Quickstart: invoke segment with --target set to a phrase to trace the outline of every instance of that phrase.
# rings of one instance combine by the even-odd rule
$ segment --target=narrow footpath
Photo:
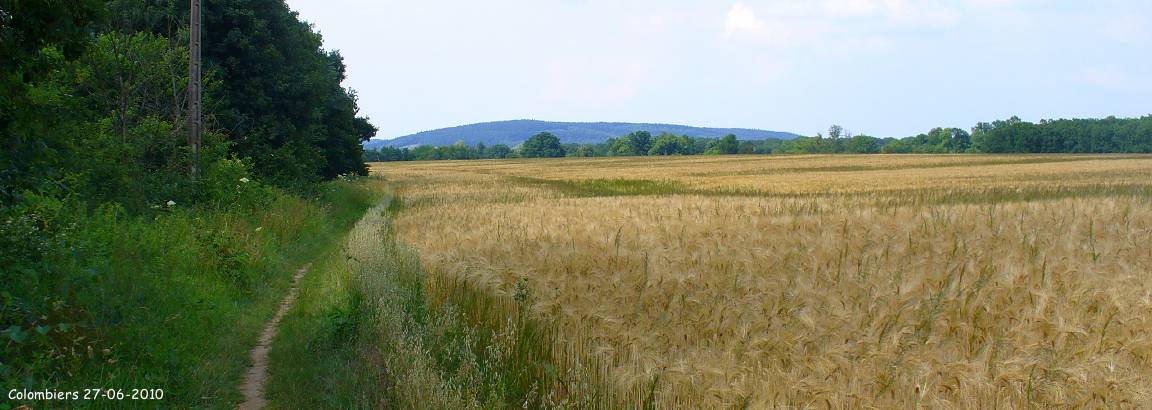
[[[299,282],[309,269],[310,264],[299,269],[294,276],[288,293],[279,305],[279,309],[274,316],[266,325],[256,346],[249,352],[253,365],[248,371],[240,388],[245,400],[240,404],[239,409],[244,410],[258,410],[264,408],[268,403],[264,396],[267,379],[268,357],[272,341],[276,335],[279,323],[292,306],[299,292]]]

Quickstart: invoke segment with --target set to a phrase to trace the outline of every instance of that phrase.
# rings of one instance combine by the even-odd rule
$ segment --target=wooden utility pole
[[[192,179],[196,180],[199,174],[200,152],[202,141],[202,108],[201,101],[202,91],[201,84],[201,0],[191,0],[190,23],[190,60],[188,86],[189,98],[189,134],[188,141],[192,150],[191,175]]]

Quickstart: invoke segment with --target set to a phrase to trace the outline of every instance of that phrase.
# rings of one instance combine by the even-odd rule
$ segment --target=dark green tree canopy
[[[687,155],[692,153],[693,144],[689,141],[687,137],[674,135],[665,133],[657,137],[653,142],[648,153],[650,155]]]
[[[739,143],[736,136],[733,134],[729,134],[716,142],[716,148],[719,154],[729,155],[738,153],[739,149]]]
[[[0,128],[6,148],[0,152],[0,204],[16,202],[23,191],[87,191],[88,199],[138,202],[154,196],[178,196],[190,164],[185,148],[189,2],[173,0],[43,1],[0,0]],[[361,143],[376,134],[376,128],[358,113],[356,93],[342,86],[346,67],[339,52],[323,49],[320,36],[281,0],[204,0],[205,140],[206,161],[235,156],[250,164],[260,179],[284,186],[299,186],[345,174],[366,174]]]
[[[216,126],[228,130],[237,154],[255,159],[258,172],[286,182],[331,178],[344,173],[366,174],[362,160],[362,142],[375,135],[376,129],[363,118],[358,118],[355,94],[340,85],[345,77],[345,66],[339,52],[323,50],[321,37],[281,0],[254,0],[245,2],[227,1],[206,1],[204,16],[204,57],[209,68],[219,72],[221,87],[219,95],[220,108],[216,113]]]
[[[543,132],[533,136],[523,143],[520,151],[522,156],[528,158],[547,158],[564,157],[566,153],[559,140],[555,135],[547,132]]]
[[[77,57],[87,49],[105,12],[104,2],[96,0],[84,0],[49,2],[41,1],[0,0],[0,141],[4,142],[0,154],[0,206],[19,199],[22,191],[43,189],[43,181],[60,177],[66,167],[64,153],[70,149],[66,135],[55,131],[60,122],[56,119],[60,112],[58,103],[65,103],[64,94],[49,91],[64,91],[59,89],[35,91],[33,84],[42,83],[66,62]]]

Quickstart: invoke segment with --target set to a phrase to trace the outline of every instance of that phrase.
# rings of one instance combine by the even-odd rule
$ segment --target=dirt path
[[[277,312],[264,328],[256,347],[251,350],[250,354],[253,364],[249,369],[240,388],[245,400],[240,404],[239,409],[244,410],[256,410],[264,408],[268,402],[264,397],[264,390],[267,379],[268,356],[272,341],[276,335],[279,323],[291,307],[297,296],[299,289],[299,281],[307,272],[311,264],[301,267],[294,276],[288,293],[282,301]]]

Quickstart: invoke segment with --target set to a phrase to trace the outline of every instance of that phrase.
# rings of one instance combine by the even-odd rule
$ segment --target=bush
[[[201,200],[214,205],[216,208],[250,212],[266,205],[274,195],[271,188],[256,181],[251,175],[252,161],[233,158],[219,159],[207,167],[198,187]]]

